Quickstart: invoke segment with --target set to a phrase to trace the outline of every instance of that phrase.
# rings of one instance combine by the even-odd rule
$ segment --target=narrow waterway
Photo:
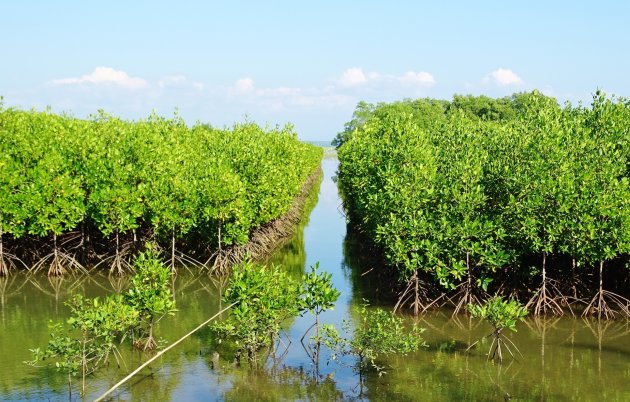
[[[449,311],[437,311],[420,318],[427,346],[417,353],[383,362],[388,367],[384,376],[369,374],[362,387],[352,368],[354,361],[350,359],[327,363],[329,356],[324,349],[318,368],[309,358],[299,339],[314,320],[310,314],[287,323],[281,347],[261,370],[235,367],[227,356],[216,355],[209,330],[201,331],[170,352],[115,393],[112,400],[155,401],[215,401],[341,400],[402,401],[495,401],[518,400],[579,401],[630,401],[630,325],[628,321],[602,322],[567,317],[556,319],[529,319],[518,326],[519,332],[508,335],[521,351],[501,365],[488,362],[485,355],[490,342],[481,342],[479,348],[464,352],[468,346],[491,331],[485,323],[462,316],[453,319]],[[48,320],[60,321],[69,315],[63,303],[71,293],[81,293],[91,297],[120,291],[128,285],[127,279],[102,276],[50,278],[16,273],[8,278],[0,278],[1,319],[0,324],[0,400],[68,400],[67,378],[52,368],[34,368],[22,363],[30,358],[29,349],[45,346],[48,338]],[[267,263],[280,264],[297,277],[316,262],[333,276],[334,285],[342,292],[334,310],[323,314],[320,321],[340,326],[343,320],[352,321],[364,296],[374,304],[388,304],[389,299],[375,300],[373,291],[381,285],[363,274],[371,269],[360,249],[346,239],[346,226],[334,178],[338,163],[334,157],[323,160],[324,178],[314,207],[293,238],[274,254]],[[222,308],[220,297],[225,281],[181,269],[174,284],[178,312],[175,317],[166,317],[157,327],[156,334],[168,342],[174,341]],[[87,401],[93,399],[145,360],[148,356],[125,346],[122,350],[121,368],[114,362],[88,379]],[[76,380],[72,385],[71,400],[81,400]]]

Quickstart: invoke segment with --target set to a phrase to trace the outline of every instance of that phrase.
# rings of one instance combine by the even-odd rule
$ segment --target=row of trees
[[[249,122],[222,129],[202,125],[188,126],[178,117],[167,119],[154,115],[139,121],[125,121],[102,112],[86,120],[44,112],[5,109],[0,106],[0,274],[6,275],[10,267],[17,265],[18,258],[7,250],[6,243],[29,243],[42,239],[52,246],[51,254],[34,258],[35,266],[47,268],[50,274],[60,274],[71,267],[80,267],[80,254],[86,262],[96,253],[107,256],[112,272],[121,273],[129,265],[125,256],[133,244],[141,244],[140,237],[155,237],[171,250],[171,264],[184,255],[175,253],[176,245],[196,249],[199,254],[210,254],[231,246],[244,244],[253,229],[272,221],[287,212],[306,179],[317,167],[321,158],[321,149],[298,141],[297,136],[290,125],[283,128],[264,128]]]
[[[492,101],[488,98],[456,97],[453,102],[418,100],[376,105],[356,115],[351,132],[347,130],[338,137],[340,165],[339,186],[350,221],[384,251],[385,258],[409,284],[404,297],[410,296],[416,314],[433,301],[422,299],[423,289],[422,278],[432,278],[445,289],[455,289],[455,295],[449,295],[457,310],[482,298],[487,290],[504,291],[509,283],[514,295],[526,299],[535,314],[561,313],[579,299],[585,302],[584,312],[609,317],[615,313],[610,307],[630,313],[628,300],[605,289],[602,281],[605,265],[627,263],[630,244],[630,105],[625,99],[609,98],[598,92],[589,107],[560,106],[555,100],[534,92]],[[591,300],[593,289],[580,290],[581,279],[588,268],[594,268],[599,278],[596,294]]]

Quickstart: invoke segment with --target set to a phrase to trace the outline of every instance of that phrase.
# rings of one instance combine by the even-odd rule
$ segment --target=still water
[[[483,342],[478,349],[465,353],[467,346],[491,332],[486,324],[463,316],[453,319],[448,311],[438,311],[420,318],[427,347],[414,354],[384,362],[389,367],[385,375],[368,374],[363,384],[352,370],[352,359],[327,364],[328,356],[324,349],[318,372],[298,340],[314,320],[311,316],[300,317],[287,324],[282,358],[270,359],[263,369],[234,368],[228,358],[214,354],[209,331],[202,330],[171,351],[113,394],[112,400],[147,401],[207,401],[348,400],[391,401],[504,401],[508,400],[583,401],[630,401],[630,325],[628,321],[602,322],[569,318],[538,320],[530,319],[518,326],[519,332],[507,334],[523,353],[501,365],[488,362],[484,354],[490,345]],[[120,291],[128,285],[126,279],[102,276],[50,279],[43,276],[29,277],[15,272],[9,279],[0,279],[0,400],[80,400],[77,380],[69,397],[66,377],[49,368],[34,368],[23,364],[31,357],[28,349],[45,346],[48,338],[48,322],[65,319],[69,312],[63,303],[71,293],[82,293],[91,297]],[[270,263],[281,264],[297,277],[315,262],[332,274],[335,286],[342,292],[334,310],[323,314],[320,321],[337,325],[356,316],[355,309],[366,296],[374,304],[387,305],[389,298],[376,296],[380,283],[363,274],[373,268],[361,256],[361,249],[346,237],[346,227],[333,177],[338,163],[333,157],[323,160],[324,178],[314,207],[294,237],[271,257]],[[178,311],[176,317],[166,317],[159,324],[156,334],[171,343],[222,308],[220,295],[226,281],[182,269],[173,283]],[[123,347],[124,361],[119,369],[115,363],[89,378],[86,400],[92,400],[145,360],[145,354]]]

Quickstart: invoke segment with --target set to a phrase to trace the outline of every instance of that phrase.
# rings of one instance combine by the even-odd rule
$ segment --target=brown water
[[[501,364],[488,363],[485,354],[490,345],[487,341],[468,353],[466,347],[491,331],[487,324],[461,316],[455,320],[447,310],[426,315],[420,320],[428,346],[415,354],[387,361],[387,374],[381,377],[370,373],[362,384],[352,369],[353,360],[346,358],[343,367],[333,362],[326,364],[328,356],[324,350],[319,374],[298,341],[314,319],[306,315],[286,324],[287,339],[292,341],[283,359],[270,359],[262,370],[233,367],[227,358],[220,358],[218,368],[212,361],[211,334],[203,329],[168,353],[114,394],[113,400],[154,401],[171,400],[182,401],[203,400],[252,401],[300,400],[453,401],[467,400],[630,401],[630,325],[628,321],[605,322],[568,318],[527,321],[518,325],[519,332],[507,334],[523,353]],[[126,288],[126,280],[99,275],[51,280],[43,276],[28,277],[18,273],[0,281],[1,320],[0,343],[0,400],[68,400],[67,378],[50,368],[33,368],[22,363],[30,357],[29,348],[45,347],[48,337],[47,321],[65,319],[69,312],[63,303],[71,293],[77,292],[92,296],[108,294]],[[304,227],[272,259],[297,276],[315,262],[333,274],[333,282],[343,292],[334,311],[324,313],[321,321],[334,324],[356,317],[353,308],[379,284],[367,281],[359,275],[370,268],[356,258],[357,248],[345,240],[346,230],[335,185],[331,179],[337,165],[335,158],[323,161],[325,175],[317,203]],[[174,283],[178,314],[160,321],[156,334],[170,342],[174,341],[219,310],[222,284],[218,279],[181,270]],[[125,367],[119,368],[114,364],[89,378],[86,400],[93,399],[147,359],[145,354],[123,347]],[[75,380],[71,399],[81,400]]]

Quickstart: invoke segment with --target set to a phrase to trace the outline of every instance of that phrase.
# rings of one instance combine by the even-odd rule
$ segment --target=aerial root
[[[66,249],[72,250],[80,248],[84,243],[80,232],[70,232],[65,234],[61,237],[61,241],[59,243],[60,246]],[[82,239],[77,244],[71,247],[67,246],[71,243],[76,241],[78,239]]]
[[[174,264],[172,265],[184,267],[190,271],[190,266],[194,266],[198,267],[207,268],[206,263],[201,262],[197,260],[193,257],[186,254],[180,251],[176,251],[177,255],[174,256]],[[165,261],[165,265],[171,265],[173,261],[172,257]]]
[[[18,257],[16,255],[4,252],[0,257],[0,277],[4,277],[8,276],[11,270],[18,270],[18,265],[28,270],[28,266]]]
[[[470,285],[467,281],[457,286],[456,292],[453,296],[447,297],[449,301],[454,305],[453,317],[459,314],[462,310],[466,310],[468,304],[482,304],[484,299],[483,295],[478,295],[475,287]]]
[[[538,290],[525,306],[528,310],[532,309],[535,316],[545,315],[550,314],[560,316],[564,315],[564,311],[561,305],[566,305],[574,316],[574,314],[567,297],[563,295],[555,284],[556,280],[548,279],[543,282]]]
[[[72,256],[59,250],[55,250],[55,251],[43,257],[32,267],[31,272],[35,273],[40,271],[45,268],[47,268],[47,276],[61,276],[68,272],[72,274],[79,273],[87,274],[90,272]]]
[[[416,316],[421,314],[433,307],[437,307],[439,302],[446,298],[446,294],[442,293],[435,297],[432,297],[431,292],[431,284],[428,283],[420,279],[416,272],[409,281],[406,288],[402,291],[392,313],[395,313],[406,306],[410,307]]]
[[[597,319],[606,319],[606,320],[615,318],[616,314],[623,314],[630,317],[630,300],[618,294],[605,290],[600,290],[591,300],[582,313],[583,318],[590,315],[597,315]],[[615,305],[617,309],[610,307]]]

